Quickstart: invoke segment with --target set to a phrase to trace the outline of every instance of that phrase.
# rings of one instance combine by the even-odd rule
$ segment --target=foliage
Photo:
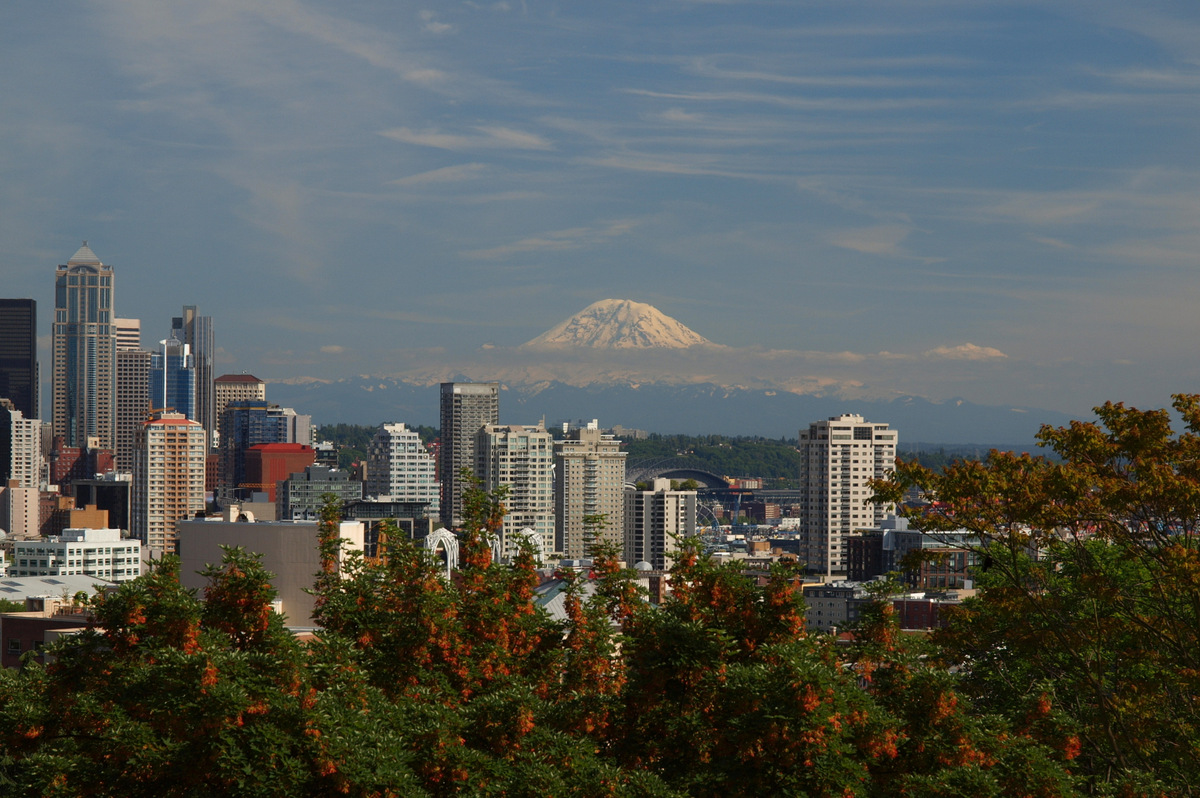
[[[368,445],[378,430],[378,426],[338,423],[318,426],[315,435],[316,440],[331,442],[337,448],[339,457],[338,467],[345,469],[355,462],[365,460]],[[438,438],[439,432],[435,427],[409,424],[408,428],[417,431],[422,442],[427,445]]]
[[[1167,410],[1142,411],[1111,402],[1095,410],[1099,421],[1042,430],[1038,439],[1056,455],[1057,460],[993,452],[987,463],[962,462],[937,475],[914,464],[902,465],[885,493],[893,499],[915,485],[938,501],[916,513],[912,523],[923,530],[967,528],[986,538],[980,597],[967,603],[939,639],[943,659],[964,674],[960,687],[979,712],[1000,714],[1034,738],[1062,752],[1095,793],[1131,795],[1194,795],[1200,776],[1195,756],[1200,744],[1200,554],[1197,537],[1200,514],[1200,396],[1179,395],[1173,404],[1186,429],[1176,435]]]
[[[647,460],[660,460],[679,456],[702,463],[709,471],[726,476],[755,476],[774,481],[773,487],[783,487],[796,483],[800,468],[800,456],[795,447],[795,441],[776,440],[758,437],[729,437],[717,435],[696,436],[652,434],[645,439],[625,441],[624,446],[630,461]]]

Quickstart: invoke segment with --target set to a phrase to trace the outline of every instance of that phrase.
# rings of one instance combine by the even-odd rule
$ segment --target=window
[[[17,638],[8,638],[7,651],[8,654],[20,654],[22,649],[21,639]]]

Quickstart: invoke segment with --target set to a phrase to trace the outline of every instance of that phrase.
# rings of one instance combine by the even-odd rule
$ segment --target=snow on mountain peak
[[[677,349],[709,344],[707,340],[684,325],[648,304],[628,300],[606,299],[594,303],[546,332],[523,345],[528,348],[563,347],[580,347],[598,349]]]

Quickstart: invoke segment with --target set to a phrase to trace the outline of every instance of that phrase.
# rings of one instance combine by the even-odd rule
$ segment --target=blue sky
[[[474,358],[482,344],[516,347],[599,298],[649,302],[712,341],[732,347],[783,351],[789,378],[895,393],[1082,412],[1107,399],[1161,407],[1171,392],[1199,390],[1200,282],[1200,9],[1195,3],[1051,2],[502,2],[130,2],[7,4],[0,13],[0,295],[38,298],[47,333],[54,271],[84,240],[116,270],[118,314],[142,318],[147,339],[160,337],[185,302],[214,317],[225,371],[248,370],[267,378],[383,373]]]

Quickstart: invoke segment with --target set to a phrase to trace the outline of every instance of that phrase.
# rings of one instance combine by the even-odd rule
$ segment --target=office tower
[[[123,318],[115,318],[114,322],[116,339],[115,341],[116,351],[129,351],[141,349],[141,319]]]
[[[440,494],[434,459],[422,443],[418,433],[402,423],[382,424],[367,447],[367,479],[364,488],[365,495],[385,501],[427,502],[426,515],[435,516],[440,513]]]
[[[624,531],[624,558],[630,567],[642,562],[648,563],[654,570],[664,571],[672,568],[679,541],[696,533],[696,517],[697,495],[695,491],[671,490],[671,480],[655,478],[649,490],[627,490],[624,495],[625,526]]]
[[[82,447],[95,440],[100,448],[111,449],[115,442],[115,329],[112,315],[114,282],[113,269],[99,260],[85,243],[64,265],[57,266],[55,312],[52,328],[52,413],[54,436],[63,438],[67,446]]]
[[[210,437],[210,446],[215,444],[219,416],[216,407],[214,363],[215,346],[212,317],[198,315],[196,305],[187,305],[182,308],[182,315],[172,319],[173,336],[188,346],[194,363],[195,373],[195,395],[196,415],[188,417],[200,422]]]
[[[276,519],[281,521],[292,520],[310,520],[318,518],[326,494],[332,494],[343,503],[361,500],[363,492],[363,483],[356,480],[351,480],[347,472],[313,463],[301,472],[294,473],[279,483],[276,495]]]
[[[556,477],[555,505],[556,515],[556,550],[568,558],[577,559],[586,555],[588,544],[586,527],[592,527],[602,540],[615,545],[619,551],[624,543],[624,497],[626,452],[620,451],[620,443],[612,435],[602,433],[595,420],[584,428],[564,429],[566,438],[554,443]]]
[[[530,529],[542,559],[554,550],[554,513],[553,438],[543,426],[506,425],[490,424],[481,428],[476,434],[476,476],[481,480],[483,489],[490,491],[502,486],[508,487],[508,494],[503,503],[506,510],[498,543],[501,556],[507,558],[515,554],[518,534]]]
[[[12,401],[0,396],[0,484],[7,484],[11,480],[16,480],[21,488],[38,488],[41,484],[43,465],[41,438],[41,422],[36,419],[26,419]]]
[[[888,477],[894,469],[898,434],[886,424],[866,422],[862,416],[845,414],[811,424],[799,433],[802,555],[809,569],[830,575],[846,573],[849,562],[846,538],[856,529],[878,528],[889,513],[895,513],[894,505],[872,503],[873,492],[868,483],[872,479]]]
[[[461,523],[463,485],[459,475],[462,469],[474,470],[476,457],[475,446],[477,432],[486,425],[499,423],[499,383],[442,383],[440,406],[440,480],[442,488],[441,509],[443,523],[451,527]]]
[[[149,417],[151,405],[149,379],[152,355],[151,351],[136,349],[123,350],[118,348],[116,355],[116,432],[115,458],[117,470],[125,474],[132,474],[135,455],[135,445],[137,432]]]
[[[0,299],[0,398],[8,398],[26,419],[38,419],[41,415],[39,404],[39,374],[36,349],[36,301],[31,299]]]
[[[245,453],[245,481],[237,486],[240,496],[247,498],[256,493],[266,494],[266,502],[275,503],[277,498],[277,486],[279,482],[288,479],[291,474],[302,471],[315,462],[315,453],[312,447],[296,443],[268,443],[251,446]]]
[[[265,401],[265,382],[250,374],[228,374],[215,378],[214,383],[214,415],[216,428],[219,433],[223,413],[229,402],[251,400]]]
[[[270,405],[264,400],[229,401],[220,418],[220,469],[219,488],[224,499],[233,498],[244,483],[248,483],[246,467],[246,453],[250,448],[260,444],[297,443],[308,446],[310,458],[313,457],[311,447],[303,442],[311,439],[311,416],[297,414],[293,409]]]
[[[139,431],[132,489],[132,534],[146,547],[157,552],[176,553],[176,521],[194,517],[205,510],[205,463],[207,448],[205,432],[199,424],[178,413],[154,413]]]
[[[191,420],[198,421],[196,407],[196,372],[189,345],[174,337],[174,332],[171,337],[160,342],[158,351],[152,352],[149,379],[151,408],[179,413]]]

